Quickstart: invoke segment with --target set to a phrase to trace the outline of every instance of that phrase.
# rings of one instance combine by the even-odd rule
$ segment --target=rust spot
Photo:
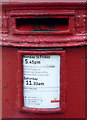
[[[8,88],[8,84],[7,83],[4,87],[5,89]]]

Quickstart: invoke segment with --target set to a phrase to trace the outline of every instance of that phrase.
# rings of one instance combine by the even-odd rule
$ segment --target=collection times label
[[[60,75],[60,56],[58,55],[24,55],[23,58],[23,81],[24,97],[24,105],[25,107],[34,108],[59,108],[60,106]]]

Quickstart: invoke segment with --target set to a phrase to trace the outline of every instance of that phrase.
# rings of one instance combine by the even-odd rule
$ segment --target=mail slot
[[[41,33],[41,32],[44,33],[44,32],[47,33],[45,32],[50,33],[54,32],[52,33],[57,32],[58,34],[58,32],[62,33],[60,32],[68,32],[69,30],[69,18],[53,18],[49,17],[51,18],[42,17],[39,17],[35,18],[24,18],[22,19],[18,18],[20,19],[15,19],[16,21],[16,30],[21,33],[22,32],[26,33],[27,35],[30,31],[30,33],[38,33],[36,32]]]
[[[54,31],[67,31],[69,28],[69,24],[68,26],[69,22],[69,19],[67,18],[50,18],[43,17],[39,18],[28,18],[20,19],[16,19],[16,29],[20,31],[40,31],[38,32],[43,31],[48,31],[48,32],[52,31],[56,32]],[[61,27],[62,25],[62,29]]]
[[[45,33],[49,34],[47,33],[52,34],[52,33],[55,34],[69,34],[73,32],[73,29],[72,28],[74,24],[74,19],[73,15],[61,16],[57,15],[59,16],[54,15],[52,16],[47,16],[49,17],[42,15],[44,16],[39,15],[35,16],[32,16],[32,17],[28,15],[27,17],[27,15],[23,16],[20,15],[20,17],[16,15],[14,16],[11,15],[11,20],[12,18],[11,22],[12,22],[10,27],[12,28],[13,34],[36,34],[34,33],[38,34],[36,33],[41,34],[47,34]]]
[[[2,2],[2,33],[0,39],[1,40],[0,44],[2,47],[2,106],[3,118],[46,118],[85,118],[85,64],[86,58],[85,56],[87,40],[86,35],[87,31],[86,30],[86,17],[87,19],[85,2],[54,2],[49,2],[18,2],[20,3],[12,2]]]

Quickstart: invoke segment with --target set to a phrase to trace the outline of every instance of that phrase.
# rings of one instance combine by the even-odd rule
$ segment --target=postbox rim
[[[81,8],[85,7],[86,10],[86,6],[87,2],[85,0],[83,1],[75,1],[77,2],[73,1],[61,1],[63,2],[57,1],[45,1],[37,2],[39,1],[35,2],[37,1],[29,2],[31,1],[27,2],[2,2],[2,4],[1,5],[5,8],[3,9],[7,9],[9,6],[9,9],[13,8],[12,9],[15,7],[26,7],[24,6],[29,7],[30,6],[31,7],[35,6],[34,7],[36,6],[37,7],[41,6],[39,7],[46,7],[51,6],[49,7],[53,6],[51,7],[55,6],[55,7],[59,6],[62,7],[60,6],[66,7],[67,5],[68,8],[72,8],[73,6],[73,8],[77,7]]]

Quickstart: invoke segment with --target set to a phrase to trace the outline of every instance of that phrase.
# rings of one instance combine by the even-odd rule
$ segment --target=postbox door
[[[64,87],[63,85],[65,81],[65,77],[61,71],[65,69],[65,51],[49,51],[51,50],[45,51],[34,51],[31,50],[27,51],[18,51],[19,67],[19,81],[20,85],[19,88],[21,88],[20,91],[20,108],[22,111],[33,112],[43,112],[41,113],[50,112],[63,112],[64,110],[65,99],[64,99],[65,94],[63,93],[64,91]]]

